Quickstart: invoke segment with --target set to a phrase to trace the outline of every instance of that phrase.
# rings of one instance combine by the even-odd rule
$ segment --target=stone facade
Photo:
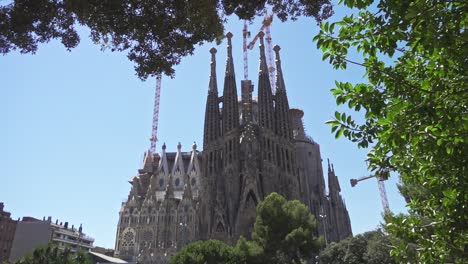
[[[263,36],[260,36],[260,62],[258,82],[258,95],[255,99],[252,94],[254,86],[250,80],[241,80],[241,96],[239,101],[234,70],[231,40],[232,34],[228,33],[228,55],[224,80],[223,96],[218,96],[215,49],[211,49],[211,70],[205,114],[203,152],[199,152],[195,143],[191,152],[182,152],[180,142],[175,153],[167,153],[164,144],[161,155],[149,152],[145,155],[143,167],[130,182],[132,186],[127,201],[122,203],[117,231],[115,252],[118,257],[131,261],[138,261],[142,263],[164,263],[181,247],[191,241],[203,239],[217,239],[233,244],[241,235],[250,238],[255,218],[256,205],[272,192],[277,192],[289,199],[298,199],[309,206],[318,221],[317,235],[324,235],[327,241],[337,241],[352,234],[348,212],[340,194],[340,187],[332,165],[328,164],[328,195],[326,190],[319,145],[306,135],[302,121],[303,111],[296,109],[290,109],[280,59],[279,46],[275,46],[276,60],[276,74],[275,93],[272,92],[265,55]]]
[[[12,245],[14,237],[17,224],[18,221],[11,219],[9,212],[4,211],[4,204],[2,201],[0,204],[0,263],[8,260],[9,258]]]
[[[88,236],[82,232],[82,225],[77,229],[73,224],[70,228],[67,221],[63,224],[57,220],[54,224],[50,215],[46,220],[45,217],[41,220],[28,216],[22,218],[22,220],[17,222],[16,228],[9,258],[10,262],[14,262],[21,258],[27,254],[31,254],[36,248],[50,244],[54,245],[61,249],[69,248],[73,252],[79,249],[85,250],[89,250],[93,248],[94,239]]]

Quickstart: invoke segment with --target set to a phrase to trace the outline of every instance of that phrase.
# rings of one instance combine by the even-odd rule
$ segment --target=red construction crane
[[[248,49],[253,49],[254,45],[259,37],[260,32],[264,31],[266,43],[267,61],[269,73],[269,77],[273,93],[275,92],[275,71],[273,53],[272,44],[271,31],[270,27],[273,20],[274,13],[270,13],[266,8],[265,12],[265,16],[262,22],[262,26],[260,28],[258,32],[252,40],[247,46]],[[246,58],[247,49],[244,52],[244,58]],[[246,63],[246,60],[243,61]]]
[[[360,179],[351,179],[350,182],[352,187],[354,187],[358,182],[372,178],[377,178],[379,191],[382,204],[385,213],[390,212],[389,205],[386,192],[384,181],[388,179],[388,172],[384,173],[379,176],[371,175],[359,178]]]
[[[152,133],[150,139],[151,144],[150,145],[149,153],[153,154],[153,156],[156,152],[157,134],[158,127],[159,111],[160,102],[161,82],[162,77],[160,73],[156,78],[155,94],[154,103],[153,116],[152,129]]]

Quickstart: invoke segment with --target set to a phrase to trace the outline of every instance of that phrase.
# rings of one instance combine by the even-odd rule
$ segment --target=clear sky
[[[143,152],[149,148],[155,79],[151,78],[144,82],[138,79],[125,53],[103,52],[89,40],[87,28],[80,28],[81,44],[69,53],[57,40],[42,46],[35,55],[13,52],[0,58],[0,175],[0,199],[14,218],[29,216],[40,218],[48,216],[78,226],[82,223],[84,232],[95,238],[95,245],[113,248],[119,209],[122,201],[127,197],[130,187],[127,181],[136,174],[141,163]],[[290,106],[305,110],[304,123],[308,133],[320,145],[325,172],[327,157],[333,162],[349,212],[354,234],[375,229],[381,221],[382,208],[376,180],[370,179],[350,188],[349,179],[368,175],[365,162],[366,152],[345,139],[335,140],[325,121],[332,118],[334,111],[338,109],[330,92],[335,80],[358,82],[363,80],[364,70],[350,65],[347,71],[335,71],[328,63],[321,60],[322,54],[311,40],[320,30],[313,19],[301,19],[295,22],[281,23],[276,19],[272,26],[273,43],[281,46],[282,64]],[[165,141],[169,151],[176,151],[177,142],[181,142],[183,150],[189,151],[194,140],[201,149],[202,143],[204,114],[210,67],[210,47],[218,48],[217,59],[218,84],[222,87],[226,56],[226,41],[219,46],[209,43],[197,48],[193,56],[185,58],[176,69],[176,78],[163,78],[160,110],[158,151]],[[234,33],[233,44],[234,61],[238,84],[243,76],[242,47],[242,23],[232,17],[225,29]],[[404,202],[396,187],[398,180],[394,177],[385,183],[391,209],[395,212],[405,211]],[[249,55],[249,77],[257,84],[258,46]],[[253,34],[258,31],[260,18],[250,29]],[[343,11],[336,7],[335,20],[343,15]]]

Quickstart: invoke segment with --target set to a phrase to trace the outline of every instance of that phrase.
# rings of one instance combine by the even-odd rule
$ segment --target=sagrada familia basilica
[[[253,96],[254,86],[251,80],[243,80],[240,84],[241,95],[239,99],[232,55],[231,33],[227,33],[228,48],[223,94],[219,96],[216,72],[216,48],[211,49],[211,74],[209,82],[205,116],[203,151],[194,142],[191,151],[185,152],[179,142],[176,152],[168,152],[163,144],[161,154],[146,153],[142,167],[131,181],[131,189],[126,202],[122,203],[117,230],[115,253],[120,258],[141,263],[166,263],[175,252],[188,243],[196,240],[215,239],[234,244],[241,235],[249,238],[253,229],[256,205],[272,192],[276,192],[290,199],[298,199],[308,206],[317,220],[317,235],[322,235],[328,242],[337,241],[352,235],[349,215],[340,193],[340,185],[333,166],[328,163],[328,189],[325,183],[319,144],[306,135],[302,121],[303,111],[289,107],[278,46],[274,47],[276,58],[276,73],[275,92],[272,91],[265,55],[263,35],[260,35],[260,64],[258,78],[258,96]]]

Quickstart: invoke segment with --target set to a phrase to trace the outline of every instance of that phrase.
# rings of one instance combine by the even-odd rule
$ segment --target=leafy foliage
[[[288,201],[280,195],[273,192],[266,197],[264,201],[257,206],[257,216],[254,228],[253,237],[253,241],[263,248],[265,260],[265,263],[288,263],[292,260],[292,263],[301,263],[301,261],[311,257],[313,253],[318,253],[322,241],[313,236],[316,227],[316,223],[314,217],[306,206],[297,200]]]
[[[199,241],[191,243],[183,248],[171,259],[170,264],[193,264],[216,263],[235,263],[235,256],[234,249],[230,246],[220,241],[216,240],[209,240],[205,241]]]
[[[135,68],[138,76],[142,79],[162,73],[173,76],[174,72],[173,66],[179,64],[182,57],[193,54],[195,46],[215,40],[219,40],[223,37],[224,25],[227,16],[234,14],[240,18],[250,20],[262,14],[265,5],[270,5],[280,20],[295,19],[300,16],[312,16],[318,21],[328,18],[332,13],[330,0],[289,0],[285,1],[271,0],[250,1],[246,0],[227,1],[223,0],[202,0],[192,1],[188,0],[166,1],[144,0],[38,0],[15,0],[10,4],[0,6],[0,53],[5,54],[17,49],[22,53],[36,53],[39,43],[46,43],[53,39],[59,39],[69,51],[78,45],[80,38],[75,28],[76,24],[87,26],[91,31],[91,37],[94,42],[114,51],[128,51],[128,58],[136,64]]]
[[[391,238],[387,235],[383,234],[380,230],[376,230],[360,234],[354,237],[349,237],[337,243],[333,242],[324,249],[320,254],[320,263],[327,264],[388,264],[397,263],[390,257]]]
[[[77,252],[73,252],[68,248],[61,250],[56,246],[49,244],[49,245],[35,249],[33,253],[14,262],[14,264],[90,264],[92,263],[90,259],[85,251],[79,250]]]
[[[236,246],[235,247],[235,251],[237,255],[237,263],[260,264],[265,263],[264,256],[264,252],[263,248],[259,246],[256,242],[247,240],[243,237],[241,236],[237,242]]]
[[[250,264],[273,263],[301,263],[310,258],[313,254],[317,254],[322,241],[314,237],[313,234],[315,230],[315,221],[307,207],[296,200],[288,201],[280,195],[276,193],[271,193],[262,202],[257,205],[257,218],[255,224],[252,241],[247,241],[243,236],[238,240],[236,245],[232,247],[219,241],[213,240],[195,242],[188,245],[178,252],[171,260],[171,264],[202,263],[246,263]]]
[[[387,230],[397,237],[416,245],[418,261],[426,263],[442,263],[450,259],[457,263],[461,263],[468,258],[466,247],[468,240],[467,224],[468,216],[467,142],[468,117],[467,112],[468,95],[467,82],[468,34],[466,30],[468,22],[468,5],[466,1],[393,1],[343,0],[346,6],[357,9],[355,14],[347,15],[340,21],[332,23],[322,23],[321,31],[314,39],[324,52],[323,59],[328,61],[337,69],[345,69],[350,64],[365,68],[368,82],[354,84],[338,81],[332,91],[338,105],[344,105],[365,115],[364,122],[359,122],[346,113],[335,112],[335,119],[328,121],[337,137],[343,136],[356,143],[360,147],[371,147],[368,154],[369,168],[378,176],[388,176],[391,171],[399,173],[403,186],[421,186],[423,190],[411,194],[408,205],[410,209],[410,215],[389,216]],[[400,243],[392,253],[401,260],[410,255],[408,243]],[[356,51],[363,60],[359,61],[349,58],[348,51]],[[431,223],[425,225],[421,219],[431,219]]]

